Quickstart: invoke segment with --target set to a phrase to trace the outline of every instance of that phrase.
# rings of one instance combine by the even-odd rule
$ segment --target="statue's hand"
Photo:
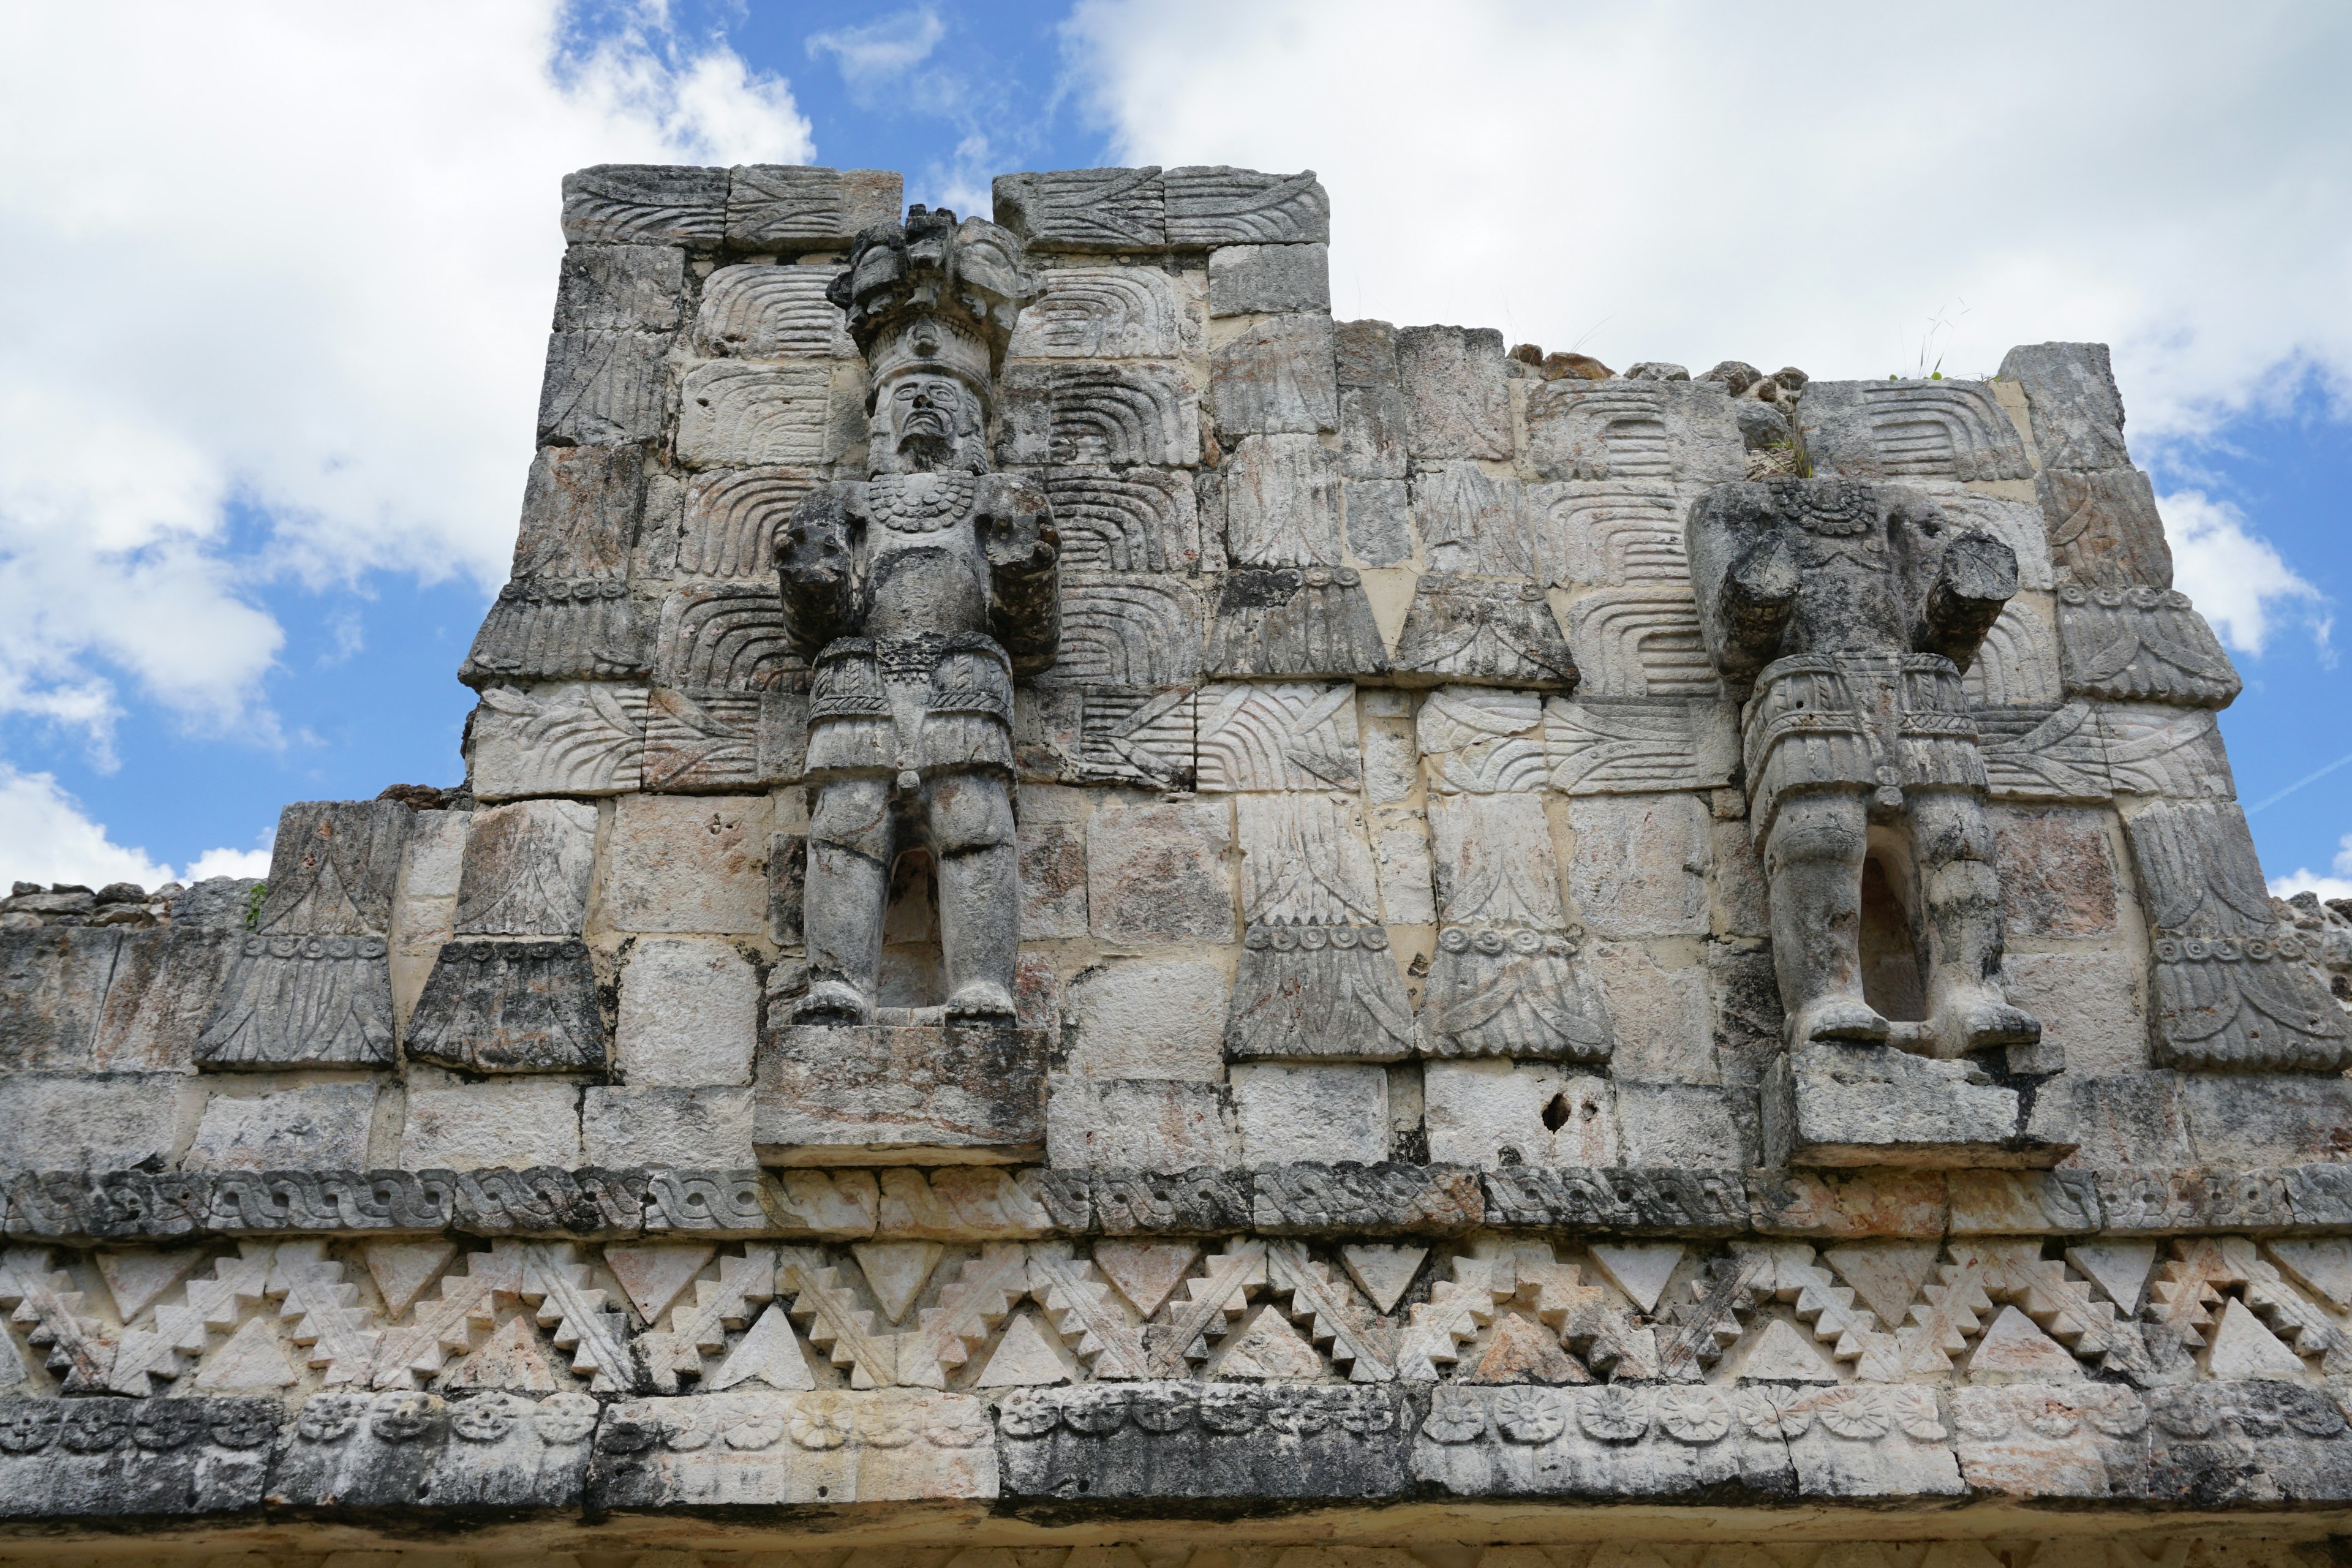
[[[979,502],[978,534],[992,567],[1024,573],[1042,573],[1051,568],[1058,557],[1058,535],[1052,523],[1045,495],[1033,484],[1013,476],[993,475]]]
[[[775,555],[778,570],[785,582],[806,588],[818,589],[830,588],[847,582],[852,569],[852,559],[845,531],[837,516],[826,515],[811,516],[805,511],[794,517],[776,542]]]

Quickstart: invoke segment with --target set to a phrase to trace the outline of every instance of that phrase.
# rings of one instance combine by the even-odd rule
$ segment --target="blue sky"
[[[2011,342],[2086,336],[2114,341],[2137,458],[2155,473],[2191,591],[2231,641],[2247,692],[2221,721],[2267,869],[2352,879],[2352,765],[2281,795],[2352,752],[2352,700],[2329,630],[2352,592],[2345,496],[2352,495],[2352,221],[2323,71],[2347,54],[2342,15],[2259,5],[2218,45],[2185,8],[2085,6],[2034,26],[2039,58],[2017,54],[2023,7],[1916,23],[1845,4],[1798,5],[1805,28],[1669,3],[1652,7],[1264,4],[561,5],[546,0],[473,14],[454,41],[446,16],[333,18],[303,7],[199,26],[160,6],[134,43],[60,13],[0,20],[0,137],[46,154],[0,179],[0,872],[96,881],[256,850],[289,799],[372,795],[390,782],[456,783],[467,694],[453,673],[499,580],[528,461],[537,361],[555,279],[557,177],[598,160],[794,160],[903,170],[909,199],[971,208],[993,172],[1147,160],[1318,168],[1335,195],[1334,300],[1341,313],[1462,321],[1612,360],[1798,362],[1818,375],[1883,375],[1940,352],[1948,373],[1990,372]],[[81,80],[60,63],[103,53],[105,78]]]

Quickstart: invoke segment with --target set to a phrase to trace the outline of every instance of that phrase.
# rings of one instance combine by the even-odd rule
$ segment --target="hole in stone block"
[[[1573,1116],[1573,1109],[1564,1092],[1555,1095],[1543,1109],[1540,1119],[1548,1130],[1556,1132],[1567,1125]]]
[[[885,918],[877,1002],[882,1006],[917,1007],[936,1005],[946,1000],[936,912],[936,866],[929,850],[915,847],[900,855],[893,867],[889,888],[889,901]]]
[[[1864,1001],[1890,1022],[1916,1022],[1926,1018],[1925,993],[1916,925],[1894,879],[1879,855],[1874,852],[1864,863],[1861,905],[1860,956]]]

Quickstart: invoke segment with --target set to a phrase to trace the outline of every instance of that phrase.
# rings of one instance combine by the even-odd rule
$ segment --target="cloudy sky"
[[[2352,166],[2334,102],[2352,54],[2352,6],[2176,5],[1779,5],[1086,0],[1071,4],[420,3],[392,6],[0,3],[0,876],[98,882],[257,868],[279,804],[459,778],[457,660],[507,569],[556,272],[559,177],[602,161],[806,162],[904,169],[910,199],[985,212],[990,175],[1021,168],[1217,162],[1318,173],[1334,199],[1334,306],[1343,314],[1478,325],[1610,361],[1795,363],[1818,376],[1990,373],[2011,343],[2074,337],[2111,342],[2137,458],[2156,474],[2185,588],[2223,632],[2248,685],[2222,722],[2266,865],[2279,883],[2352,895],[2352,702],[2331,629],[2352,584]]]

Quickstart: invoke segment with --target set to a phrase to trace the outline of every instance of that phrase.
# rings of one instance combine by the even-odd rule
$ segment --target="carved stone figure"
[[[1986,1047],[2038,1040],[2041,1025],[2007,1001],[2001,986],[2002,931],[1992,837],[1982,805],[1987,779],[1959,679],[2018,583],[2014,553],[1979,530],[1956,531],[1925,499],[1843,479],[1781,479],[1717,485],[1692,507],[1685,536],[1708,650],[1727,682],[1753,685],[1742,728],[1752,830],[1764,858],[1775,962],[1792,1047],[1820,1040],[1886,1041],[1930,1057],[1955,1058]],[[1864,999],[1864,874],[1873,857],[1925,937],[1924,1023],[1898,1026]]]
[[[869,365],[869,478],[820,486],[803,501],[775,548],[787,624],[813,666],[806,773],[814,784],[804,924],[813,983],[794,1011],[795,1023],[858,1025],[872,1019],[891,863],[904,847],[924,846],[937,860],[948,1016],[1010,1023],[1017,927],[1012,679],[1051,666],[1058,642],[1057,540],[1044,491],[1026,477],[990,472],[987,439],[993,381],[1020,306],[1038,291],[1012,236],[990,223],[914,206],[905,223],[866,230],[828,291]]]

